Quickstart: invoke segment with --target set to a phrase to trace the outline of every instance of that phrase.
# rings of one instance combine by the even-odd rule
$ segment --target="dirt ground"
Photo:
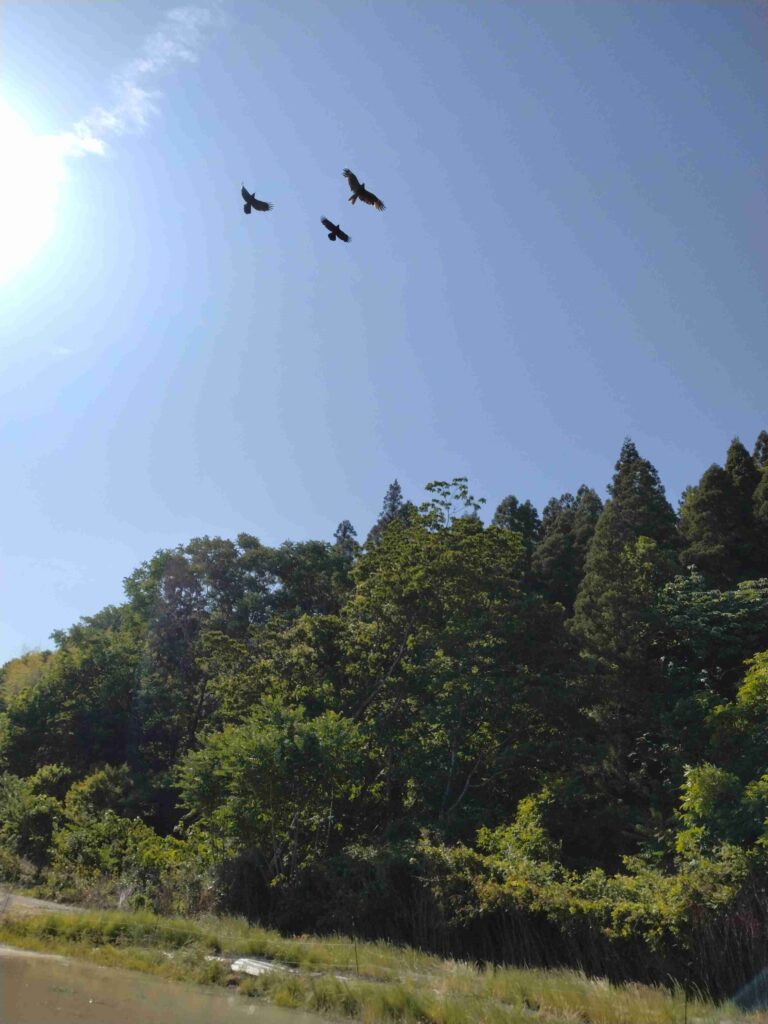
[[[59,912],[75,912],[81,909],[73,906],[11,893],[0,887],[0,915],[6,913],[16,916],[29,916],[50,911]]]

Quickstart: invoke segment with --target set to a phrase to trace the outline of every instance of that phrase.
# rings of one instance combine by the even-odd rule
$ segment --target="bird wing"
[[[340,229],[337,229],[337,237],[341,239],[342,241],[346,242],[350,242],[350,236]]]
[[[321,223],[330,231],[335,231],[336,226],[326,217],[321,217]]]
[[[352,171],[348,169],[344,169],[343,175],[347,178],[351,190],[354,192],[358,191],[360,187],[360,183],[357,177]]]
[[[241,195],[244,201],[248,202],[252,202],[252,197],[248,192],[244,185],[243,185],[241,189]]]
[[[368,205],[372,205],[376,209],[381,211],[385,210],[385,206],[381,200],[374,194],[363,188],[359,195],[359,198]]]
[[[257,210],[262,212],[267,211],[272,209],[272,204],[251,197],[250,201],[252,206]]]

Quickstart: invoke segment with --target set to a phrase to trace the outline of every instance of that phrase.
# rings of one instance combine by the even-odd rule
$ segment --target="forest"
[[[52,635],[53,650],[28,652],[0,669],[0,880],[53,897],[99,906],[193,914],[215,908],[293,932],[344,933],[409,943],[427,950],[495,963],[574,966],[617,980],[678,981],[728,997],[768,965],[768,432],[762,431],[751,452],[737,439],[672,508],[655,467],[626,439],[604,500],[588,485],[550,500],[541,513],[529,501],[510,494],[485,520],[465,478],[429,483],[423,503],[407,500],[396,480],[387,490],[379,518],[364,538],[345,520],[331,539],[267,546],[245,532],[234,540],[204,537],[154,555],[124,580],[125,600]]]

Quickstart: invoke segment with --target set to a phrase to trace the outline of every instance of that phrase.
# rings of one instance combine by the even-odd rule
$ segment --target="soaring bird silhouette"
[[[249,193],[243,184],[241,188],[241,195],[244,201],[243,209],[244,213],[250,215],[252,207],[258,211],[264,212],[272,209],[272,204],[256,199],[254,195]]]
[[[345,242],[349,242],[350,238],[340,227],[338,224],[334,225],[328,218],[322,216],[321,221],[324,226],[329,232],[328,236],[329,240],[334,241],[338,238]]]
[[[348,201],[353,204],[359,199],[381,211],[385,209],[383,202],[374,194],[366,189],[365,184],[361,184],[355,174],[350,169],[344,169],[343,174],[347,179],[351,190],[353,194]]]

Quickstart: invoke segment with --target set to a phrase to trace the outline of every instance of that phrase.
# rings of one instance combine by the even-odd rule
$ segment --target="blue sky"
[[[510,492],[539,505],[586,482],[604,492],[625,434],[657,465],[672,501],[739,435],[749,447],[766,426],[768,95],[765,82],[765,7],[757,3],[440,2],[200,3],[172,17],[155,1],[4,0],[2,99],[30,133],[60,145],[55,159],[35,163],[33,197],[22,195],[34,171],[19,163],[14,240],[1,224],[7,262],[44,227],[50,237],[3,281],[0,308],[0,412],[5,490],[0,521],[0,662],[122,596],[121,579],[157,549],[203,535],[255,534],[266,543],[330,536],[342,518],[366,533],[394,476],[417,501],[427,480],[465,475],[491,508]],[[342,168],[351,167],[388,205],[385,213],[348,203]],[[245,218],[239,197],[241,180],[276,208]],[[328,242],[319,216],[341,222],[352,243]],[[37,222],[43,192],[51,200],[51,223]]]

